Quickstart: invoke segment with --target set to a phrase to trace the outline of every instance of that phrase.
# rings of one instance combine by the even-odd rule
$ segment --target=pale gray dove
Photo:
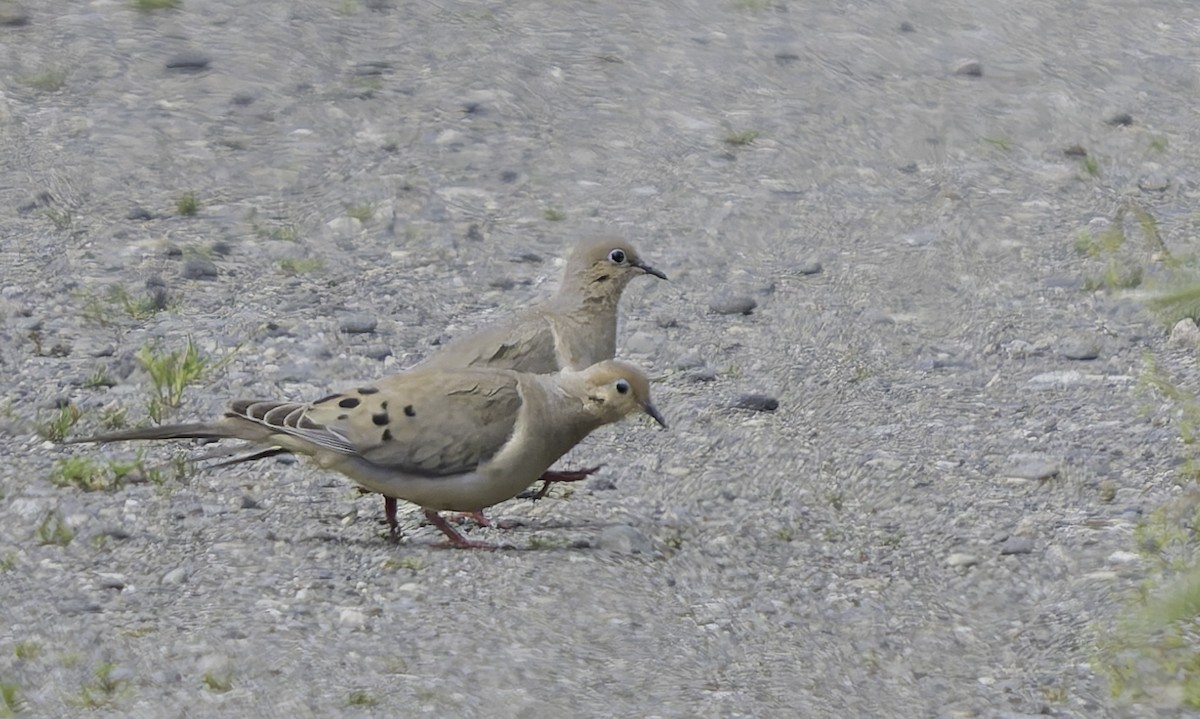
[[[635,413],[646,413],[665,428],[666,424],[650,400],[649,380],[635,365],[609,359],[577,372],[540,375],[493,369],[416,369],[310,403],[248,400],[235,400],[220,420],[126,430],[70,441],[74,443],[185,438],[236,438],[267,446],[264,454],[286,451],[310,456],[318,466],[344,474],[364,489],[416,504],[456,547],[488,547],[461,536],[438,511],[474,512],[514,497],[593,430]]]

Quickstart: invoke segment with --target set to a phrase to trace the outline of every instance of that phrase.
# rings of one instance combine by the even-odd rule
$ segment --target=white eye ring
[[[630,390],[630,386],[628,382],[623,379],[618,379],[615,384],[615,388],[618,393],[623,395],[628,393]]]
[[[617,248],[610,251],[607,259],[616,264],[624,264],[627,258],[625,251],[619,248]]]

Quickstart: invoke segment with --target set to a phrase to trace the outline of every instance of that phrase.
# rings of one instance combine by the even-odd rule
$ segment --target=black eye
[[[612,249],[609,254],[608,257],[610,261],[616,264],[623,264],[626,260],[626,253],[621,249]]]
[[[615,382],[615,387],[616,391],[620,394],[627,394],[631,388],[629,384],[626,380],[622,379]]]

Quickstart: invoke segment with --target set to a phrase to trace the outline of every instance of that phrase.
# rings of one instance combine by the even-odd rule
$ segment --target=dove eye
[[[610,251],[608,257],[610,261],[616,264],[623,264],[627,258],[625,251],[618,248]]]
[[[629,383],[626,380],[622,379],[615,382],[615,388],[618,393],[623,395],[628,393],[630,389]]]

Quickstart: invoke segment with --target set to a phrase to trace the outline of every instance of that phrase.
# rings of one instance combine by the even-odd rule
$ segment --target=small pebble
[[[750,315],[757,306],[757,301],[750,296],[724,296],[716,298],[710,301],[709,306],[710,311],[716,314],[727,315],[739,314],[746,315]]]
[[[615,480],[609,477],[592,477],[587,484],[587,488],[592,491],[608,491],[615,490],[617,487]]]
[[[658,350],[662,340],[661,336],[652,334],[642,331],[637,331],[627,338],[624,344],[625,351],[631,354],[642,355],[654,355]]]
[[[805,260],[798,264],[795,269],[796,273],[802,275],[813,275],[821,273],[823,270],[822,262],[815,260]]]
[[[688,351],[677,357],[674,364],[674,368],[682,370],[693,369],[704,367],[706,363],[699,353],[694,351]]]
[[[1133,124],[1134,120],[1131,114],[1126,112],[1122,112],[1110,116],[1106,121],[1105,119],[1106,124],[1113,126],[1129,126]]]
[[[769,395],[754,393],[748,393],[740,396],[735,400],[732,406],[735,408],[761,412],[772,412],[778,409],[779,403],[777,399]]]
[[[635,527],[623,524],[618,524],[604,529],[599,536],[598,543],[599,548],[617,554],[649,554],[652,549],[651,542],[645,534]]]
[[[910,33],[915,32],[915,27],[912,22],[906,21],[902,21],[898,28],[900,32],[906,33]]]
[[[344,607],[339,610],[338,617],[338,622],[341,626],[353,629],[360,629],[366,625],[366,616],[360,609],[348,607]]]
[[[1067,359],[1081,361],[1088,361],[1096,359],[1099,355],[1100,351],[1099,343],[1095,338],[1087,337],[1076,337],[1065,340],[1060,347],[1060,354]]]
[[[1200,328],[1192,318],[1186,318],[1177,322],[1172,328],[1170,333],[1168,342],[1169,346],[1177,348],[1197,348],[1200,344]]]
[[[701,367],[688,372],[685,376],[688,381],[694,383],[704,383],[716,380],[718,375],[716,371],[709,367]]]
[[[955,75],[971,77],[981,77],[983,74],[983,67],[981,62],[977,60],[964,60],[955,66],[954,71]]]
[[[955,567],[970,567],[978,564],[978,558],[974,555],[963,553],[952,553],[946,557],[945,561],[948,566]]]
[[[218,276],[219,271],[215,263],[211,260],[205,257],[192,256],[186,260],[181,271],[181,276],[186,279],[213,279]]]
[[[185,582],[187,578],[187,573],[184,567],[177,567],[163,575],[159,583],[165,586],[179,585]]]
[[[97,583],[100,588],[120,590],[126,586],[126,581],[123,575],[115,573],[100,573],[97,577]]]
[[[181,72],[199,72],[207,68],[210,63],[210,59],[206,56],[202,54],[194,52],[184,52],[176,55],[167,60],[166,65],[166,69]]]
[[[153,219],[152,213],[148,210],[140,206],[135,206],[126,214],[126,219],[133,221],[147,221]]]
[[[1033,457],[1018,457],[1012,459],[1012,465],[1003,473],[1006,477],[1036,481],[1047,480],[1058,476],[1060,472],[1058,464],[1049,460]]]
[[[376,330],[377,324],[377,319],[373,316],[363,313],[354,313],[342,317],[339,322],[339,330],[344,333],[349,334],[363,334],[372,333]]]
[[[1168,189],[1170,185],[1170,179],[1161,171],[1154,171],[1139,177],[1137,184],[1138,188],[1144,192],[1162,192]]]
[[[12,4],[4,3],[0,5],[0,26],[11,27],[19,27],[27,25],[30,20],[30,14],[26,8],[18,4]]]
[[[1000,555],[1007,555],[1027,554],[1033,551],[1034,545],[1033,539],[1028,537],[1010,536],[1000,545]]]

